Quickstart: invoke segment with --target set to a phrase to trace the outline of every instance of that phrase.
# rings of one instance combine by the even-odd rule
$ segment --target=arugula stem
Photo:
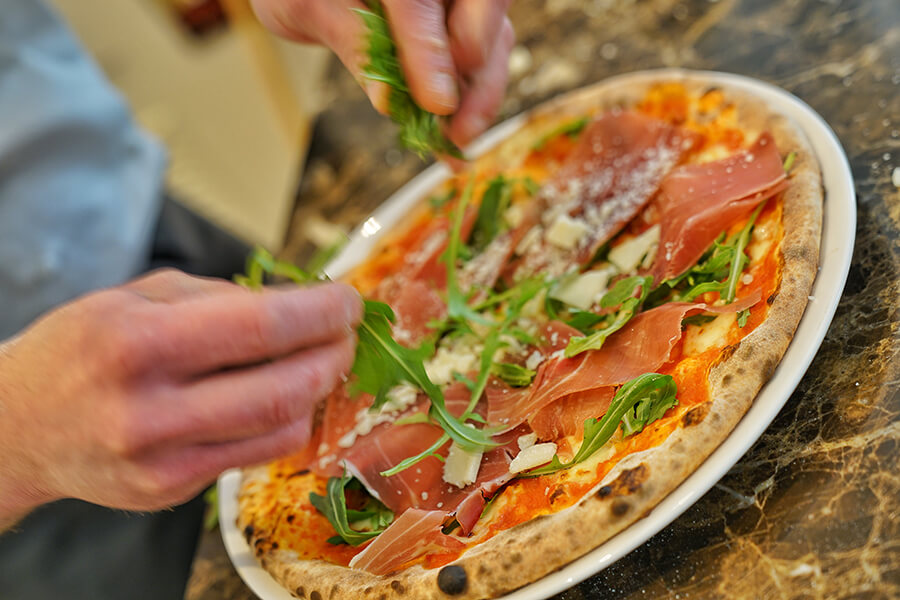
[[[737,240],[729,274],[728,283],[724,297],[726,304],[733,302],[736,294],[736,289],[740,274],[743,270],[744,264],[744,250],[749,242],[750,234],[757,218],[765,204],[765,201],[759,204],[752,214],[748,222],[741,231]]]
[[[440,460],[444,459],[435,453],[448,441],[450,440],[450,436],[445,433],[430,447],[416,455],[405,459],[396,465],[384,471],[379,474],[386,477],[395,475],[413,466],[419,462],[430,456],[434,456]]]

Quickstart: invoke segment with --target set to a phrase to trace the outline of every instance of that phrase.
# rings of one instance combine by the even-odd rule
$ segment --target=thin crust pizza
[[[823,194],[818,163],[805,137],[791,121],[740,90],[710,84],[700,75],[668,76],[663,80],[612,81],[569,94],[535,109],[516,132],[438,188],[379,242],[377,249],[346,277],[368,299],[356,364],[347,384],[333,392],[318,412],[311,444],[303,453],[243,472],[237,524],[263,566],[294,595],[301,598],[492,598],[516,589],[572,562],[642,517],[692,473],[735,427],[781,359],[803,313],[817,268]]]

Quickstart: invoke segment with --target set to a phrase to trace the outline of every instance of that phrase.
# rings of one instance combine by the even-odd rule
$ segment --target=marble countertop
[[[519,35],[502,119],[560,93],[620,73],[665,65],[736,72],[774,83],[799,96],[824,117],[837,134],[852,164],[858,203],[857,238],[848,282],[830,330],[809,370],[772,425],[730,472],[680,518],[611,567],[556,597],[560,600],[588,598],[893,598],[900,597],[900,351],[900,190],[891,180],[894,169],[900,168],[900,7],[896,0],[515,0],[510,14]],[[424,166],[416,157],[396,149],[392,124],[373,112],[348,75],[334,64],[329,79],[331,106],[319,117],[285,255],[303,260],[324,220],[350,229]],[[229,563],[217,530],[203,536],[186,596],[190,600],[254,598]]]

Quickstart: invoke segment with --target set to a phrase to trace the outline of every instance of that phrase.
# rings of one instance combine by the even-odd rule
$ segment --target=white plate
[[[695,77],[712,84],[725,84],[755,94],[775,110],[793,119],[808,136],[822,167],[825,190],[825,207],[819,271],[808,306],[791,344],[771,379],[763,388],[750,409],[732,433],[702,465],[645,517],[586,555],[553,573],[504,597],[508,600],[529,600],[553,595],[597,573],[641,544],[674,520],[711,488],[741,457],[759,437],[782,408],[809,366],[825,335],[837,307],[850,265],[855,233],[856,211],[853,181],[848,161],[837,138],[822,118],[798,98],[769,84],[737,75],[712,72],[687,72],[679,70],[660,70],[621,75],[611,80],[624,84],[668,77]],[[450,174],[445,166],[435,165],[425,170],[384,203],[353,235],[346,249],[329,267],[331,276],[339,276],[368,254],[379,234],[403,217],[416,202]],[[263,600],[288,600],[293,597],[262,569],[236,526],[239,473],[233,470],[222,475],[219,481],[219,506],[222,535],[227,551],[240,575],[250,588]],[[526,117],[519,115],[491,129],[469,149],[472,154],[483,152],[504,139],[519,127]]]

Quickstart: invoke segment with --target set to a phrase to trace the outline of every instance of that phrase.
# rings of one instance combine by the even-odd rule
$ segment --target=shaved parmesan
[[[529,447],[534,446],[537,440],[537,434],[533,432],[517,437],[517,444],[520,450],[524,450],[524,449]]]
[[[660,225],[654,225],[641,234],[614,247],[609,251],[608,260],[612,263],[623,273],[632,273],[648,255],[655,253],[659,243],[660,235]]]
[[[537,444],[522,449],[510,464],[509,469],[510,473],[517,473],[537,467],[550,462],[557,451],[557,444],[550,442]]]
[[[600,269],[589,271],[579,275],[578,274],[564,278],[559,286],[550,293],[551,298],[558,300],[582,310],[588,310],[606,291],[610,277],[616,273],[612,266]]]
[[[446,482],[457,487],[462,488],[476,481],[481,462],[482,456],[482,452],[468,452],[453,442],[449,449],[448,455],[444,463],[442,479]]]
[[[566,214],[563,214],[558,216],[548,229],[545,236],[547,242],[563,249],[572,249],[576,247],[582,238],[589,230],[589,226],[585,221],[573,218]]]

